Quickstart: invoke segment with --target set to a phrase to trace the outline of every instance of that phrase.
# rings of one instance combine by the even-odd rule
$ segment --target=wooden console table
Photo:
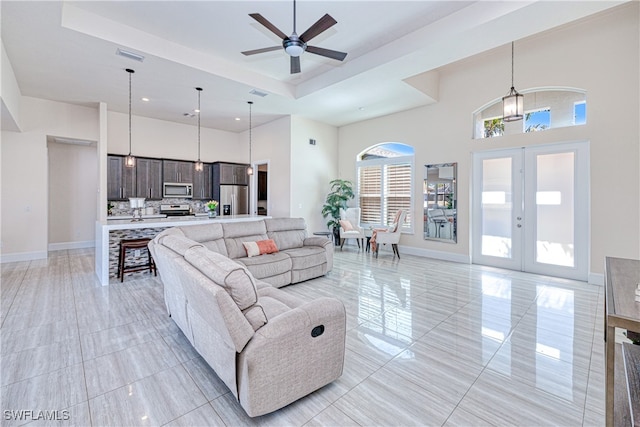
[[[635,302],[635,290],[640,280],[640,260],[606,257],[605,264],[605,335],[606,347],[605,351],[606,399],[606,426],[620,425],[614,422],[615,407],[619,404],[627,406],[625,400],[630,400],[631,424],[640,417],[640,403],[635,399],[629,399],[629,396],[638,396],[638,383],[630,373],[626,373],[628,396],[615,396],[615,353],[616,349],[615,332],[616,327],[633,331],[640,332],[640,302]]]

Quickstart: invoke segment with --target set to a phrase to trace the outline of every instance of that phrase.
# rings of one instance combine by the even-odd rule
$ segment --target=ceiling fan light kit
[[[256,13],[248,14],[254,19],[266,28],[283,40],[282,45],[285,51],[290,57],[290,71],[292,75],[301,72],[299,57],[305,52],[311,53],[336,60],[343,61],[347,53],[337,51],[308,45],[309,41],[334,25],[338,22],[328,14],[326,14],[299,36],[296,31],[296,2],[293,0],[293,30],[292,35],[288,36],[260,14]],[[246,56],[278,50],[280,46],[274,46],[241,52]]]

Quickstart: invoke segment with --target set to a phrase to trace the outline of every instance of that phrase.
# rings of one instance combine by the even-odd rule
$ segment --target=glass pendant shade
[[[130,154],[125,157],[125,167],[135,167],[136,162],[136,158],[129,153]]]
[[[253,169],[250,165],[247,169],[247,174],[249,175],[253,175]]]
[[[503,121],[508,122],[515,121],[523,119],[524,101],[524,97],[521,93],[520,95],[512,86],[510,92],[507,96],[502,98],[503,104]]]
[[[524,96],[516,91],[514,84],[514,42],[512,42],[511,75],[511,87],[509,93],[502,98],[503,106],[503,122],[509,122],[522,120],[524,116]]]
[[[203,170],[203,162],[199,160],[196,162],[195,163],[195,171],[200,172],[204,171]]]

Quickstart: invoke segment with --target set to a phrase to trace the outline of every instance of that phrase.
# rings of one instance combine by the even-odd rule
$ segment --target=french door
[[[473,186],[472,249],[474,263],[586,281],[588,273],[588,237],[589,215],[588,203],[589,185],[589,149],[586,143],[558,144],[478,153],[474,154]]]

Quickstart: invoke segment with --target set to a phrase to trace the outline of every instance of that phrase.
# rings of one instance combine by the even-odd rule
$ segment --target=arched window
[[[503,135],[541,131],[552,128],[586,124],[586,92],[580,89],[560,88],[546,88],[542,89],[534,89],[520,92],[524,95],[524,120],[504,123],[502,119],[502,100],[499,98],[484,106],[474,113],[474,139],[490,138]]]
[[[399,208],[407,210],[407,218],[403,227],[403,231],[413,231],[412,215],[412,201],[414,150],[410,145],[394,142],[387,142],[369,147],[359,154],[356,162],[358,179],[357,188],[358,203],[361,210],[361,222],[366,226],[390,226]]]

